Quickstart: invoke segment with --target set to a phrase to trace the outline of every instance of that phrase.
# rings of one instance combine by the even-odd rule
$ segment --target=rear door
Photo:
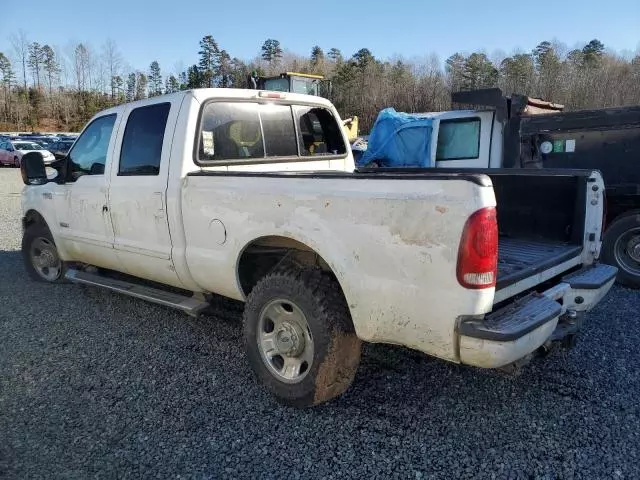
[[[124,125],[120,132],[111,173],[111,181],[109,195],[109,209],[114,231],[114,247],[127,273],[139,277],[146,278],[172,285],[182,286],[174,270],[171,255],[171,241],[166,204],[166,195],[172,139],[179,108],[179,100],[134,105],[127,108],[123,119]]]

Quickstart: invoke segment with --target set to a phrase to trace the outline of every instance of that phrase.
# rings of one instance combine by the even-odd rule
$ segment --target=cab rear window
[[[198,147],[196,159],[198,164],[241,163],[253,163],[283,161],[299,161],[316,159],[321,156],[338,156],[346,154],[346,147],[340,125],[329,109],[320,107],[244,102],[210,102],[204,106],[201,116],[197,142]]]

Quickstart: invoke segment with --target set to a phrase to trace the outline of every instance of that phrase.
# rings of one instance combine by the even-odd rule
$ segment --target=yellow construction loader
[[[332,85],[330,80],[325,80],[323,75],[310,74],[295,72],[285,72],[276,76],[266,77],[249,76],[249,88],[253,88],[264,90],[297,93],[319,96],[326,98],[331,98]],[[354,142],[358,136],[358,117],[354,116],[343,120],[343,127],[350,142]]]

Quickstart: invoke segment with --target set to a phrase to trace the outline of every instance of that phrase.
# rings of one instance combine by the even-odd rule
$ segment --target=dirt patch
[[[328,353],[323,362],[319,368],[316,383],[316,388],[314,398],[314,404],[321,403],[337,396],[344,392],[351,384],[357,371],[360,361],[362,341],[357,337],[355,333],[347,333],[334,330],[332,336]]]

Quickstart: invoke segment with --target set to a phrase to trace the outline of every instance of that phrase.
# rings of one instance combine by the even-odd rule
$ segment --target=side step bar
[[[116,292],[158,304],[174,308],[193,316],[198,316],[206,309],[210,306],[208,302],[198,298],[185,296],[146,286],[140,285],[122,280],[114,279],[106,277],[96,274],[74,269],[69,269],[66,273],[65,278],[72,282],[87,285],[101,287]]]

